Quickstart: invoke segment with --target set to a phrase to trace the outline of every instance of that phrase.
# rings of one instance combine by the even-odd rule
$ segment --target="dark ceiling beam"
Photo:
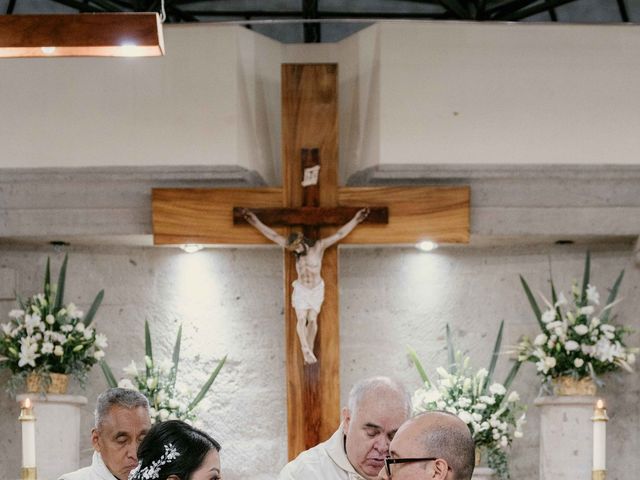
[[[622,21],[624,22],[628,22],[630,21],[626,5],[625,0],[617,0],[618,5]]]
[[[558,17],[555,8],[550,8],[549,10],[549,14],[550,18],[553,22],[558,22]]]
[[[538,2],[538,0],[513,0],[501,3],[491,8],[487,11],[492,20],[501,20],[504,16],[518,11],[523,8],[530,6]]]
[[[16,0],[10,0],[7,6],[6,13],[7,14],[12,14],[14,10],[16,2]]]
[[[440,4],[448,11],[454,14],[462,19],[470,19],[471,17],[470,12],[457,0],[440,0]]]
[[[509,21],[517,21],[537,14],[562,5],[574,2],[577,0],[549,0],[540,5],[537,5],[527,8],[521,10],[512,14],[505,16],[501,19]]]
[[[371,12],[324,11],[319,11],[317,20],[330,19],[360,19],[364,20],[369,19],[435,19],[442,20],[456,18],[447,13],[405,13]],[[300,18],[300,12],[296,11],[290,11],[286,12],[280,11],[246,10],[219,10],[215,11],[209,10],[188,10],[188,12],[196,16],[205,17],[241,17],[246,19],[261,18],[271,18],[275,19],[282,18]]]
[[[76,9],[80,12],[85,13],[104,13],[105,10],[98,8],[87,3],[75,0],[52,0],[53,2]]]
[[[303,24],[303,35],[305,43],[321,43],[321,24],[316,22],[312,22]],[[313,20],[318,18],[318,0],[302,0],[302,18],[308,20]]]

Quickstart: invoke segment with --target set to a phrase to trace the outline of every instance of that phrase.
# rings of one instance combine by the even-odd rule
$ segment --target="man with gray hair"
[[[279,480],[375,480],[382,468],[389,451],[389,445],[399,427],[409,416],[411,407],[409,397],[403,386],[396,381],[386,377],[373,377],[357,383],[350,392],[348,404],[342,411],[342,422],[339,428],[330,439],[302,453],[294,460],[284,467],[279,476]]]
[[[136,467],[138,462],[137,455],[138,446],[150,428],[149,403],[145,396],[134,390],[119,388],[111,388],[102,393],[97,400],[95,415],[95,425],[91,432],[91,436],[94,452],[91,466],[61,476],[59,480],[127,480],[130,471]]]
[[[434,411],[421,414],[407,421],[401,426],[390,445],[390,457],[385,460],[385,466],[378,478],[382,480],[471,480],[475,464],[475,446],[468,426],[457,416],[447,412]]]

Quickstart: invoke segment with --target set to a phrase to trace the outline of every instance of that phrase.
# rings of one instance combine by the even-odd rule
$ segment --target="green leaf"
[[[494,346],[494,347],[488,371],[487,379],[486,379],[483,391],[487,389],[489,384],[491,383],[496,366],[498,358],[500,353],[500,349],[503,335],[504,321],[501,322]]]
[[[509,372],[503,384],[503,385],[508,391],[518,372],[520,367],[523,363],[519,361],[516,361]]]
[[[182,325],[180,325],[179,328],[174,346],[172,358],[173,364],[174,366],[172,374],[172,378],[170,380],[172,386],[175,386],[177,376],[179,360],[181,342],[182,330]]]
[[[153,361],[152,348],[151,337],[149,325],[147,320],[145,320],[145,355]],[[146,373],[147,377],[151,374],[150,369],[146,361],[145,363]]]
[[[625,270],[623,269],[620,273],[610,291],[605,307],[612,304],[616,299],[621,282],[624,276]],[[608,307],[604,312],[601,319],[604,322],[609,322],[610,314],[612,309]]]
[[[106,380],[109,387],[113,388],[117,387],[117,382],[115,377],[111,369],[108,365],[104,360],[99,361],[101,368]]]
[[[417,356],[416,352],[409,346],[407,346],[409,357],[416,367],[421,378],[424,383],[430,384],[429,379],[420,361]]]
[[[447,343],[448,365],[448,371],[451,373],[455,373],[456,371],[455,352],[452,339],[450,327],[448,323],[446,325],[446,339]]]
[[[217,376],[225,362],[227,358],[226,354],[218,364],[216,368],[212,373],[207,381],[203,386],[199,393],[189,405],[186,409],[189,411],[196,407],[198,403],[202,400],[207,393]]]
[[[589,283],[590,275],[590,264],[591,262],[590,251],[587,251],[584,271],[583,278],[583,282],[581,296],[581,301],[580,299],[581,306],[586,306],[587,302],[587,287]]]
[[[544,331],[544,325],[541,319],[541,311],[527,283],[524,278],[520,274],[520,279],[526,295],[533,310],[536,318],[542,330]]]
[[[84,318],[84,322],[86,326],[89,326],[92,322],[103,299],[104,295],[104,290],[101,290],[97,295],[92,304],[89,310]]]
[[[50,275],[50,259],[48,256],[47,260],[45,274],[44,286],[44,290],[45,296],[48,302],[50,301],[51,284]]]
[[[64,259],[61,269],[60,269],[58,281],[54,306],[52,313],[56,313],[62,308],[64,296],[64,291],[66,276],[66,272],[68,260],[68,256],[66,253]]]

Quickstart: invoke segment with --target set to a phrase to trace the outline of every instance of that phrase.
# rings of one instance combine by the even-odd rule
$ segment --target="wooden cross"
[[[204,244],[261,244],[270,242],[242,220],[238,207],[246,207],[255,212],[262,221],[284,236],[288,235],[291,225],[303,225],[309,235],[329,236],[337,229],[333,225],[344,225],[361,207],[373,207],[370,220],[358,226],[343,242],[354,244],[413,244],[423,238],[445,243],[467,243],[469,238],[469,187],[338,187],[337,64],[283,64],[282,69],[282,111],[283,187],[248,189],[153,189],[152,197],[154,243],[158,245],[195,243]],[[325,252],[322,267],[322,276],[325,282],[325,297],[318,321],[318,332],[314,350],[318,359],[317,363],[305,366],[298,343],[295,312],[291,305],[292,282],[296,277],[295,258],[285,251],[285,290],[288,426],[288,452],[290,458],[326,439],[334,432],[340,421],[338,269],[337,248],[333,247]],[[319,188],[303,188],[301,184],[304,168],[319,162]]]

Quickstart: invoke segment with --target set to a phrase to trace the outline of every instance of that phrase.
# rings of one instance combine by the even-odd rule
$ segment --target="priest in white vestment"
[[[339,429],[326,441],[302,453],[295,459],[284,467],[279,476],[278,480],[375,480],[384,465],[384,460],[389,454],[389,445],[399,427],[410,415],[410,399],[404,388],[395,381],[385,377],[376,377],[359,382],[350,391],[348,406],[342,410],[343,421]]]
[[[91,436],[94,452],[91,465],[71,473],[62,475],[58,480],[127,480],[130,471],[136,467],[138,462],[137,455],[138,446],[150,428],[149,404],[145,396],[136,391],[120,388],[112,388],[102,393],[97,399],[95,427],[92,429]]]

